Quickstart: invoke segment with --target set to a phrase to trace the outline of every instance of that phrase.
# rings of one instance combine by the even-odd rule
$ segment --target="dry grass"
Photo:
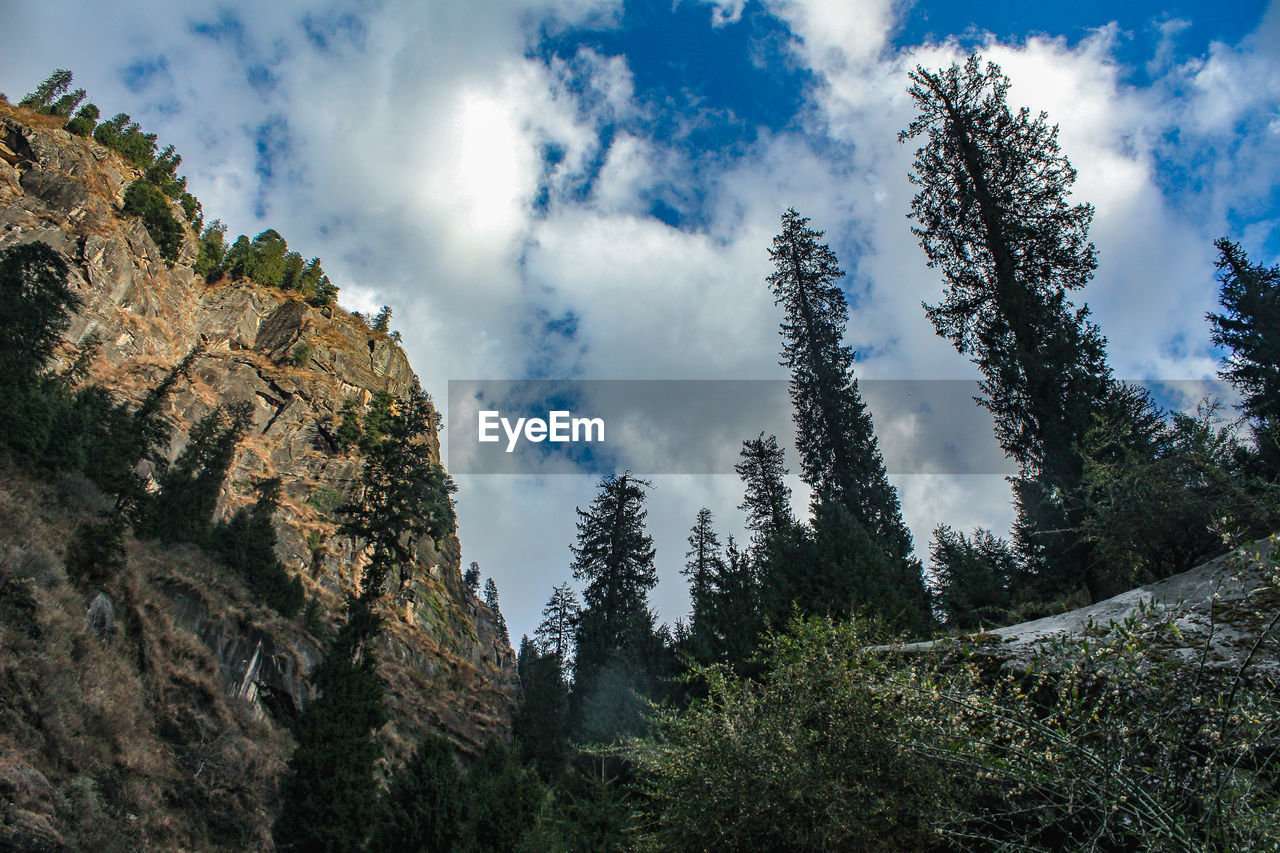
[[[269,847],[269,817],[277,779],[292,743],[280,726],[257,718],[248,706],[225,696],[214,655],[191,634],[176,627],[164,600],[165,584],[181,577],[200,590],[211,606],[252,608],[236,602],[215,566],[189,549],[163,550],[131,541],[128,569],[105,589],[115,605],[115,630],[102,642],[86,626],[85,603],[92,593],[67,584],[56,549],[69,538],[76,516],[60,498],[57,485],[41,484],[6,469],[0,472],[0,582],[5,592],[0,610],[0,762],[36,769],[50,784],[35,804],[70,849],[263,849]],[[246,612],[270,621],[270,614]]]

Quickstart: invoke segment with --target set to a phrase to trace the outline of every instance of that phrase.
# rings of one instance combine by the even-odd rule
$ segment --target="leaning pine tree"
[[[804,612],[837,613],[853,609],[881,616],[899,627],[922,627],[928,620],[928,606],[919,562],[913,558],[911,536],[902,519],[896,491],[889,482],[875,438],[871,416],[863,402],[853,370],[854,352],[842,342],[848,317],[846,299],[837,282],[844,275],[830,246],[820,242],[823,233],[808,227],[809,220],[790,208],[782,217],[783,228],[769,252],[776,271],[767,279],[777,303],[784,307],[782,363],[791,370],[790,388],[802,475],[814,492],[814,538],[811,558],[784,560],[773,578],[766,578],[782,608],[791,600]]]
[[[1088,544],[1070,532],[1082,522],[1065,499],[1081,482],[1084,466],[1079,448],[1096,414],[1150,410],[1147,396],[1114,380],[1106,360],[1106,341],[1084,307],[1074,308],[1067,293],[1084,288],[1096,268],[1096,251],[1087,238],[1093,207],[1068,201],[1076,173],[1059,147],[1057,127],[1023,109],[1013,113],[1007,105],[1008,80],[997,66],[975,57],[937,72],[916,68],[909,92],[920,114],[899,137],[901,142],[923,137],[910,180],[920,188],[912,203],[913,228],[932,268],[940,271],[948,288],[940,304],[924,306],[938,333],[975,362],[983,374],[980,403],[992,413],[1000,446],[1021,466],[1014,483],[1019,513],[1017,532],[1020,546],[1048,594],[1086,583],[1094,600],[1116,593],[1120,579],[1090,557]]]

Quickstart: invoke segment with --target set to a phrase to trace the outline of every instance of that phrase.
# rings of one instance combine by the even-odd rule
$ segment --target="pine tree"
[[[452,496],[456,488],[451,478],[433,458],[431,439],[435,431],[435,415],[428,396],[416,388],[389,413],[386,437],[366,456],[360,485],[352,502],[340,508],[346,517],[340,528],[342,533],[365,541],[371,552],[371,562],[386,566],[388,574],[396,571],[401,588],[412,577],[416,538],[424,535],[438,542],[454,533],[456,525]]]
[[[273,838],[278,851],[345,853],[363,848],[376,814],[378,785],[376,771],[383,749],[373,733],[387,720],[382,685],[377,676],[375,644],[382,622],[375,608],[392,565],[386,548],[376,550],[357,591],[346,594],[346,618],[312,677],[318,695],[302,712],[295,727],[296,747],[289,761],[281,786],[282,809],[273,827]]]
[[[1233,384],[1242,396],[1241,409],[1252,420],[1264,474],[1273,479],[1280,473],[1280,265],[1269,268],[1252,263],[1239,245],[1223,238],[1214,243],[1220,254],[1217,264],[1222,313],[1208,313],[1214,344],[1230,348],[1231,353],[1219,375]]]
[[[844,275],[832,250],[793,208],[782,216],[783,229],[769,250],[776,269],[768,280],[777,304],[784,307],[782,364],[791,370],[791,390],[802,478],[814,488],[814,535],[826,544],[825,573],[805,559],[788,559],[771,566],[773,594],[785,610],[791,593],[803,613],[839,613],[851,608],[880,613],[890,610],[903,627],[921,627],[928,619],[926,598],[919,563],[911,557],[911,536],[902,519],[897,493],[889,482],[877,445],[873,425],[853,374],[854,352],[842,342],[848,317],[846,300],[836,281]],[[858,526],[862,531],[817,528],[830,524]],[[860,577],[866,572],[883,572],[886,577]],[[780,501],[780,496],[761,496],[761,500]],[[914,601],[914,615],[903,605]],[[777,478],[776,470],[760,477]],[[762,505],[758,511],[776,512]]]
[[[481,573],[480,568],[477,562],[473,561],[470,564],[468,569],[463,578],[464,584],[470,594],[475,595],[479,595]]]
[[[930,554],[936,580],[935,596],[948,627],[963,630],[973,630],[982,626],[995,627],[1007,622],[1008,612],[1013,603],[1013,585],[1022,571],[1017,558],[1009,544],[981,527],[970,538],[944,524],[935,528]]]
[[[57,69],[40,84],[35,91],[27,95],[19,102],[19,106],[25,107],[44,112],[54,103],[55,99],[61,96],[68,90],[73,79],[72,71],[64,69]]]
[[[844,275],[831,248],[819,242],[824,233],[808,228],[808,220],[790,208],[782,217],[783,229],[769,250],[776,271],[767,279],[778,303],[786,310],[781,329],[784,340],[782,364],[791,370],[791,391],[803,480],[815,489],[815,502],[827,499],[842,502],[859,522],[882,542],[882,547],[893,556],[905,560],[911,551],[911,538],[901,518],[897,495],[887,478],[877,446],[870,415],[861,397],[853,370],[854,352],[842,342],[847,322],[847,303],[836,281]]]
[[[916,68],[909,93],[921,113],[898,138],[903,141],[924,137],[910,180],[920,188],[911,205],[915,229],[930,265],[941,272],[948,287],[940,304],[925,307],[939,335],[950,339],[960,353],[971,357],[983,374],[980,403],[993,413],[999,444],[1022,468],[1014,489],[1019,500],[1019,544],[1051,584],[1070,586],[1086,580],[1095,599],[1119,591],[1078,541],[1060,533],[1080,526],[1061,498],[1080,483],[1084,465],[1078,449],[1095,413],[1127,406],[1149,406],[1149,400],[1113,380],[1105,356],[1106,341],[1084,307],[1075,309],[1067,295],[1086,286],[1096,267],[1096,251],[1087,234],[1094,210],[1088,204],[1071,204],[1068,198],[1076,173],[1059,147],[1056,127],[1025,109],[1012,113],[1007,104],[1008,80],[997,66],[972,55],[964,66],[955,65],[935,73]]]
[[[251,409],[244,403],[215,409],[199,421],[190,434],[187,445],[171,467],[160,477],[160,491],[149,504],[140,524],[141,534],[158,537],[164,543],[187,541],[202,545],[207,542],[219,494],[239,443],[251,422]]]
[[[499,604],[499,596],[496,583],[492,578],[488,578],[485,583],[484,592],[485,602],[494,614],[500,638],[509,646],[510,641],[505,619],[501,612]]]
[[[70,272],[68,265],[57,252],[41,241],[7,247],[0,254],[0,385],[7,389],[29,387],[44,370],[62,334],[70,324],[72,313],[83,303],[67,283]]]
[[[544,781],[551,781],[559,775],[568,757],[568,722],[569,692],[560,658],[555,652],[540,650],[537,643],[526,636],[522,640],[517,661],[521,692],[513,722],[513,733],[521,760],[533,764]]]
[[[453,747],[442,737],[435,734],[424,736],[406,763],[392,776],[387,792],[380,799],[369,849],[375,851],[422,851],[426,853],[447,853],[455,848],[461,838],[462,824],[466,803],[466,792]]]
[[[275,553],[277,540],[273,517],[279,505],[281,478],[275,477],[262,480],[255,487],[258,497],[251,509],[240,508],[231,519],[217,523],[209,537],[210,549],[243,579],[256,596],[285,617],[289,619],[303,607],[305,595],[300,579],[291,575]]]
[[[394,310],[389,306],[384,305],[375,316],[371,327],[373,331],[385,333],[389,332],[389,325]]]
[[[718,581],[724,569],[721,545],[712,525],[712,512],[704,506],[698,512],[695,523],[688,538],[689,549],[686,553],[686,564],[681,573],[689,578],[692,608],[691,633],[696,640],[710,619],[718,591]]]
[[[533,824],[543,791],[536,775],[522,766],[511,749],[498,741],[489,741],[466,775],[469,797],[464,833],[464,849],[483,853],[510,853]]]
[[[542,621],[534,632],[543,654],[553,654],[559,661],[562,668],[572,662],[574,637],[580,610],[579,603],[576,595],[568,583],[564,583],[553,588],[553,592],[542,612]]]
[[[651,483],[632,477],[628,471],[621,476],[607,475],[599,483],[600,491],[588,510],[578,508],[577,543],[571,546],[574,578],[586,582],[584,593],[585,606],[578,621],[576,663],[578,679],[604,663],[614,654],[636,651],[635,646],[642,641],[634,633],[648,624],[647,593],[657,582],[652,539],[645,531],[645,491]]]

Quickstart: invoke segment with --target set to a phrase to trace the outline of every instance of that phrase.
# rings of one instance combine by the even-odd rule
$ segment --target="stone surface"
[[[32,120],[24,111],[0,104],[0,248],[40,239],[61,253],[73,269],[73,283],[85,303],[65,336],[64,360],[93,335],[100,343],[91,378],[134,403],[190,351],[200,348],[188,382],[180,382],[163,413],[174,431],[169,456],[180,454],[191,426],[216,406],[244,401],[251,404],[254,424],[238,452],[218,505],[221,518],[252,501],[252,485],[259,477],[281,476],[285,482],[277,526],[280,558],[334,619],[365,561],[358,544],[337,536],[334,509],[349,496],[362,468],[358,453],[337,451],[330,439],[338,410],[349,396],[365,402],[381,389],[403,396],[417,380],[406,357],[396,343],[337,308],[316,309],[286,293],[245,281],[206,283],[188,266],[196,256],[195,235],[189,232],[177,265],[167,266],[140,221],[122,214],[119,200],[139,172],[102,146]],[[419,545],[415,577],[387,601],[381,670],[388,685],[393,722],[387,733],[394,755],[428,730],[440,731],[466,753],[475,753],[489,737],[509,738],[516,686],[513,651],[499,636],[493,613],[462,587],[457,540]],[[310,698],[307,673],[320,655],[319,645],[298,626],[285,633],[220,613],[221,604],[177,583],[165,592],[175,621],[215,652],[226,690],[253,703],[264,717],[283,722]],[[312,348],[305,365],[294,366],[290,354],[303,341]]]

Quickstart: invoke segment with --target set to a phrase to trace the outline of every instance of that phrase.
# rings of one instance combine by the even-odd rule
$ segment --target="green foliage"
[[[83,137],[88,137],[93,133],[100,115],[100,110],[96,105],[89,103],[80,108],[76,115],[67,122],[65,129],[73,134]]]
[[[550,782],[559,776],[569,756],[569,687],[565,681],[561,657],[553,652],[540,652],[535,644],[526,636],[521,643],[517,662],[521,688],[521,694],[513,722],[513,733],[521,760],[533,766],[544,781]]]
[[[470,769],[466,779],[469,795],[466,812],[463,850],[476,853],[508,853],[515,850],[522,837],[533,824],[544,792],[536,774],[522,766],[510,748],[497,741],[490,741]]]
[[[376,315],[371,325],[371,329],[376,332],[389,333],[389,325],[393,312],[391,307],[384,305]]]
[[[466,588],[471,595],[479,595],[481,573],[477,562],[473,561],[464,575],[463,581]]]
[[[929,762],[901,748],[906,704],[884,687],[887,671],[881,659],[867,650],[872,638],[860,626],[815,619],[791,624],[788,635],[772,637],[764,650],[768,677],[764,684],[733,678],[724,666],[695,670],[706,685],[707,696],[683,711],[657,710],[655,737],[628,750],[647,800],[649,842],[657,849],[737,851],[878,850],[925,850],[931,838],[927,817],[946,805],[952,795],[945,778]]]
[[[1016,555],[1007,543],[987,530],[978,528],[970,538],[946,525],[935,528],[930,554],[935,576],[935,597],[947,627],[966,631],[1007,624],[1014,599],[1013,584],[1022,572]]]
[[[1084,519],[1076,534],[1092,545],[1097,558],[1132,584],[1145,583],[1188,570],[1223,550],[1224,536],[1254,538],[1280,527],[1280,497],[1275,486],[1260,479],[1248,470],[1249,454],[1234,437],[1230,426],[1215,426],[1216,405],[1205,405],[1193,416],[1177,413],[1153,435],[1151,451],[1135,452],[1126,445],[1132,427],[1122,420],[1103,419],[1087,434],[1084,445],[1085,471],[1080,488],[1071,496],[1082,505]]]
[[[422,739],[409,759],[392,777],[388,789],[380,801],[369,847],[373,851],[427,851],[431,853],[446,853],[456,848],[462,836],[462,823],[467,796],[452,745],[442,737],[430,734]]]
[[[314,306],[330,305],[336,297],[338,290],[323,272],[318,257],[305,262],[299,253],[289,251],[285,239],[275,230],[267,229],[250,241],[244,235],[240,235],[225,256],[221,268],[234,277],[244,277],[266,286],[299,292]]]
[[[186,448],[159,479],[159,492],[146,508],[139,525],[139,534],[157,537],[164,543],[187,542],[203,545],[208,542],[219,494],[236,449],[251,421],[251,409],[247,403],[216,408],[198,422],[190,434]],[[274,496],[265,506],[275,509]]]
[[[196,273],[208,280],[213,280],[221,276],[225,272],[224,261],[227,254],[227,249],[225,243],[225,235],[228,228],[216,219],[201,232],[199,242],[198,255],[193,268]]]
[[[496,582],[491,577],[485,581],[484,596],[486,604],[493,613],[496,621],[499,636],[503,642],[509,645],[510,641],[505,619],[501,612],[499,604],[499,597]]]
[[[575,767],[561,777],[544,802],[534,825],[516,848],[519,853],[575,853],[582,850],[597,853],[622,853],[636,849],[637,828],[640,818],[635,798],[619,777],[606,775],[607,760],[596,759],[589,770]]]
[[[1238,244],[1220,238],[1215,244],[1220,254],[1217,264],[1219,273],[1221,314],[1209,313],[1214,343],[1231,349],[1225,366],[1219,375],[1231,382],[1242,395],[1241,409],[1253,421],[1261,471],[1273,480],[1280,476],[1280,318],[1280,265],[1268,268],[1252,263]]]
[[[346,450],[359,443],[363,434],[360,418],[360,410],[358,402],[353,398],[348,398],[344,402],[339,411],[340,424],[334,433],[334,441],[339,449]]]
[[[177,259],[185,234],[185,229],[173,214],[168,198],[161,189],[142,178],[133,182],[126,191],[124,198],[124,212],[141,218],[148,232],[159,249],[162,257],[171,264]]]
[[[100,585],[117,576],[126,563],[124,540],[125,526],[119,515],[100,520],[84,520],[77,528],[68,545],[65,561],[69,578],[75,583],[83,585]]]
[[[258,499],[251,509],[240,508],[231,519],[216,524],[209,537],[209,550],[223,560],[246,584],[255,596],[286,618],[291,618],[303,607],[305,596],[301,580],[291,575],[275,553],[277,538],[272,519],[278,507],[281,482],[279,477],[263,480],[257,484]]]
[[[133,166],[146,170],[154,160],[157,141],[156,135],[143,132],[138,124],[126,113],[119,113],[110,119],[99,124],[93,134],[95,140],[107,147],[120,152]]]
[[[364,418],[362,432],[359,438],[359,446],[362,453],[369,454],[374,453],[390,430],[393,419],[393,406],[395,399],[388,391],[380,390],[374,394]]]
[[[277,850],[283,851],[346,853],[362,849],[376,817],[378,801],[376,769],[383,750],[374,733],[386,720],[382,685],[377,676],[374,640],[382,623],[373,609],[386,577],[385,567],[375,564],[366,573],[359,594],[348,594],[346,618],[312,677],[318,696],[305,708],[294,729],[297,743],[281,783],[281,811],[272,829]]]
[[[300,368],[304,367],[308,364],[313,348],[309,342],[303,341],[296,345],[290,352],[290,360],[293,366]]]
[[[65,69],[57,69],[40,84],[34,92],[28,94],[19,102],[19,106],[30,108],[42,112],[47,112],[57,99],[68,90],[73,79],[72,73]]]
[[[434,433],[434,410],[428,396],[416,387],[390,414],[385,437],[366,456],[361,482],[353,501],[342,508],[345,518],[340,529],[343,534],[366,542],[372,552],[371,561],[384,566],[387,572],[398,571],[401,588],[409,580],[415,564],[411,541],[423,535],[439,541],[455,533],[456,525],[452,496],[457,488],[445,470],[432,459],[430,438]]]
[[[66,283],[71,270],[58,253],[44,243],[35,242],[8,247],[0,253],[0,385],[9,390],[32,386],[43,372],[62,334],[70,324],[71,313],[80,307],[82,301]]]

